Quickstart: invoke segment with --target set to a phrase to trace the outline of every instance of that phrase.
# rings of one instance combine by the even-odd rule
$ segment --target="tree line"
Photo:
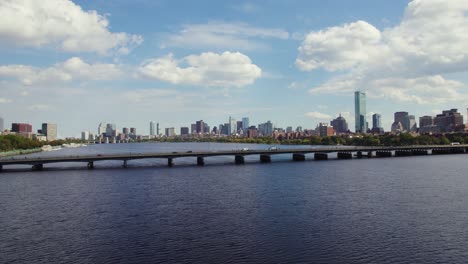
[[[38,148],[42,147],[44,145],[49,145],[56,146],[72,142],[78,143],[81,140],[57,140],[49,142],[39,141],[34,139],[28,138],[21,136],[12,134],[10,135],[0,135],[0,151],[2,152],[16,150],[22,150]]]
[[[389,134],[381,135],[367,135],[350,137],[348,136],[329,136],[325,137],[315,136],[311,136],[299,139],[286,139],[280,136],[276,139],[272,137],[245,138],[231,137],[204,137],[200,138],[190,137],[159,138],[139,141],[140,142],[208,142],[231,143],[266,144],[301,145],[343,145],[366,146],[397,146],[420,145],[447,145],[453,142],[458,142],[461,144],[468,144],[468,133],[462,133],[439,135],[422,135],[414,136],[407,133],[396,135]],[[50,142],[44,142],[16,135],[0,135],[0,151],[24,150],[27,149],[39,148],[45,145],[49,145],[56,146],[71,142],[78,143],[82,141],[78,140],[57,140]]]

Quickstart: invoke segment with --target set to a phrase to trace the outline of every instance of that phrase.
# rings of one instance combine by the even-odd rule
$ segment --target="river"
[[[233,157],[207,157],[204,167],[197,167],[194,158],[176,158],[174,167],[168,168],[166,160],[132,160],[124,170],[118,161],[96,161],[94,170],[88,170],[83,163],[47,164],[43,171],[31,171],[30,167],[21,166],[13,170],[6,167],[0,175],[0,263],[295,263],[468,263],[468,257],[468,154],[454,155],[315,161],[308,154],[306,162],[291,162],[291,155],[272,156],[272,163],[262,165],[256,156],[247,157],[245,165],[234,165]],[[265,145],[201,143],[144,143],[99,145],[32,154],[36,156],[83,155],[106,153],[131,153],[259,148],[266,149]]]

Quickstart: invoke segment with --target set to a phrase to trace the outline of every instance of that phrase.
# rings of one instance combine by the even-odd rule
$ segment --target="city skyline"
[[[149,133],[148,119],[161,124],[161,132],[173,126],[178,133],[180,127],[190,126],[189,120],[202,120],[215,127],[229,115],[238,121],[248,115],[250,123],[258,125],[269,120],[279,127],[296,127],[313,128],[320,122],[329,122],[341,114],[347,121],[350,128],[355,128],[353,91],[366,92],[366,119],[370,127],[373,114],[380,113],[382,127],[388,132],[392,126],[394,112],[405,111],[416,118],[456,108],[465,116],[467,98],[468,45],[461,32],[468,31],[468,4],[462,1],[420,0],[377,1],[363,0],[345,2],[336,0],[322,2],[296,1],[293,6],[288,2],[269,2],[261,5],[245,1],[215,1],[183,2],[184,9],[175,1],[78,1],[52,0],[40,5],[35,1],[0,2],[0,15],[15,22],[0,27],[0,114],[7,129],[14,122],[32,124],[34,128],[40,128],[42,123],[58,124],[59,137],[80,137],[81,131],[96,131],[96,124],[104,121],[137,128],[144,133]]]

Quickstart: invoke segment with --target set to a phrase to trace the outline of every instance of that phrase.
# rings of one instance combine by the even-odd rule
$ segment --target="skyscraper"
[[[237,123],[235,119],[230,116],[229,119],[228,131],[228,135],[231,135],[236,134],[237,130]]]
[[[204,121],[202,120],[198,121],[196,121],[196,132],[199,133],[203,134],[204,132]]]
[[[403,130],[401,131],[405,131],[409,132],[410,130],[410,125],[409,116],[408,112],[400,111],[402,112],[395,112],[394,115],[394,122],[397,123],[401,123]]]
[[[153,136],[155,135],[155,122],[151,121],[150,122],[150,135]]]
[[[105,136],[108,137],[115,137],[116,135],[116,126],[117,125],[113,124],[110,123],[106,125]]]
[[[372,117],[372,133],[377,134],[383,134],[384,132],[382,125],[381,119],[381,115],[376,113]]]
[[[43,134],[47,137],[47,141],[53,141],[57,139],[57,124],[45,123],[43,123],[42,126],[42,134]]]
[[[372,129],[375,129],[383,127],[381,125],[381,115],[376,113],[372,117]]]
[[[156,127],[156,135],[159,136],[160,134],[159,122],[158,124],[157,122]]]
[[[0,118],[0,132],[3,132],[4,130],[4,120],[1,116]]]
[[[367,132],[366,119],[366,95],[365,93],[360,91],[356,91],[355,94],[355,132],[358,133],[365,133]]]
[[[247,134],[248,129],[250,126],[249,122],[249,118],[247,117],[243,117],[242,120],[242,126],[244,134]]]
[[[417,132],[417,127],[416,120],[414,115],[409,115],[409,132]]]
[[[101,122],[98,127],[98,132],[99,136],[101,136],[106,133],[107,123],[103,122]]]

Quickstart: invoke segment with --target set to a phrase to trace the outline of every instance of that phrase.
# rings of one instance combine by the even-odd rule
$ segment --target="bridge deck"
[[[224,156],[236,156],[259,155],[296,154],[321,153],[346,152],[359,152],[382,151],[400,151],[446,149],[464,149],[464,153],[468,146],[468,144],[464,145],[445,145],[415,146],[393,147],[361,147],[339,146],[323,147],[319,148],[297,149],[260,150],[255,149],[242,151],[240,150],[201,151],[195,151],[160,153],[133,153],[111,154],[84,155],[78,156],[39,157],[20,157],[22,158],[14,157],[0,159],[0,166],[26,164],[33,165],[50,163],[73,162],[92,162],[106,160],[120,160],[124,161],[138,159],[146,159],[157,158],[172,159],[184,157],[201,157]]]

